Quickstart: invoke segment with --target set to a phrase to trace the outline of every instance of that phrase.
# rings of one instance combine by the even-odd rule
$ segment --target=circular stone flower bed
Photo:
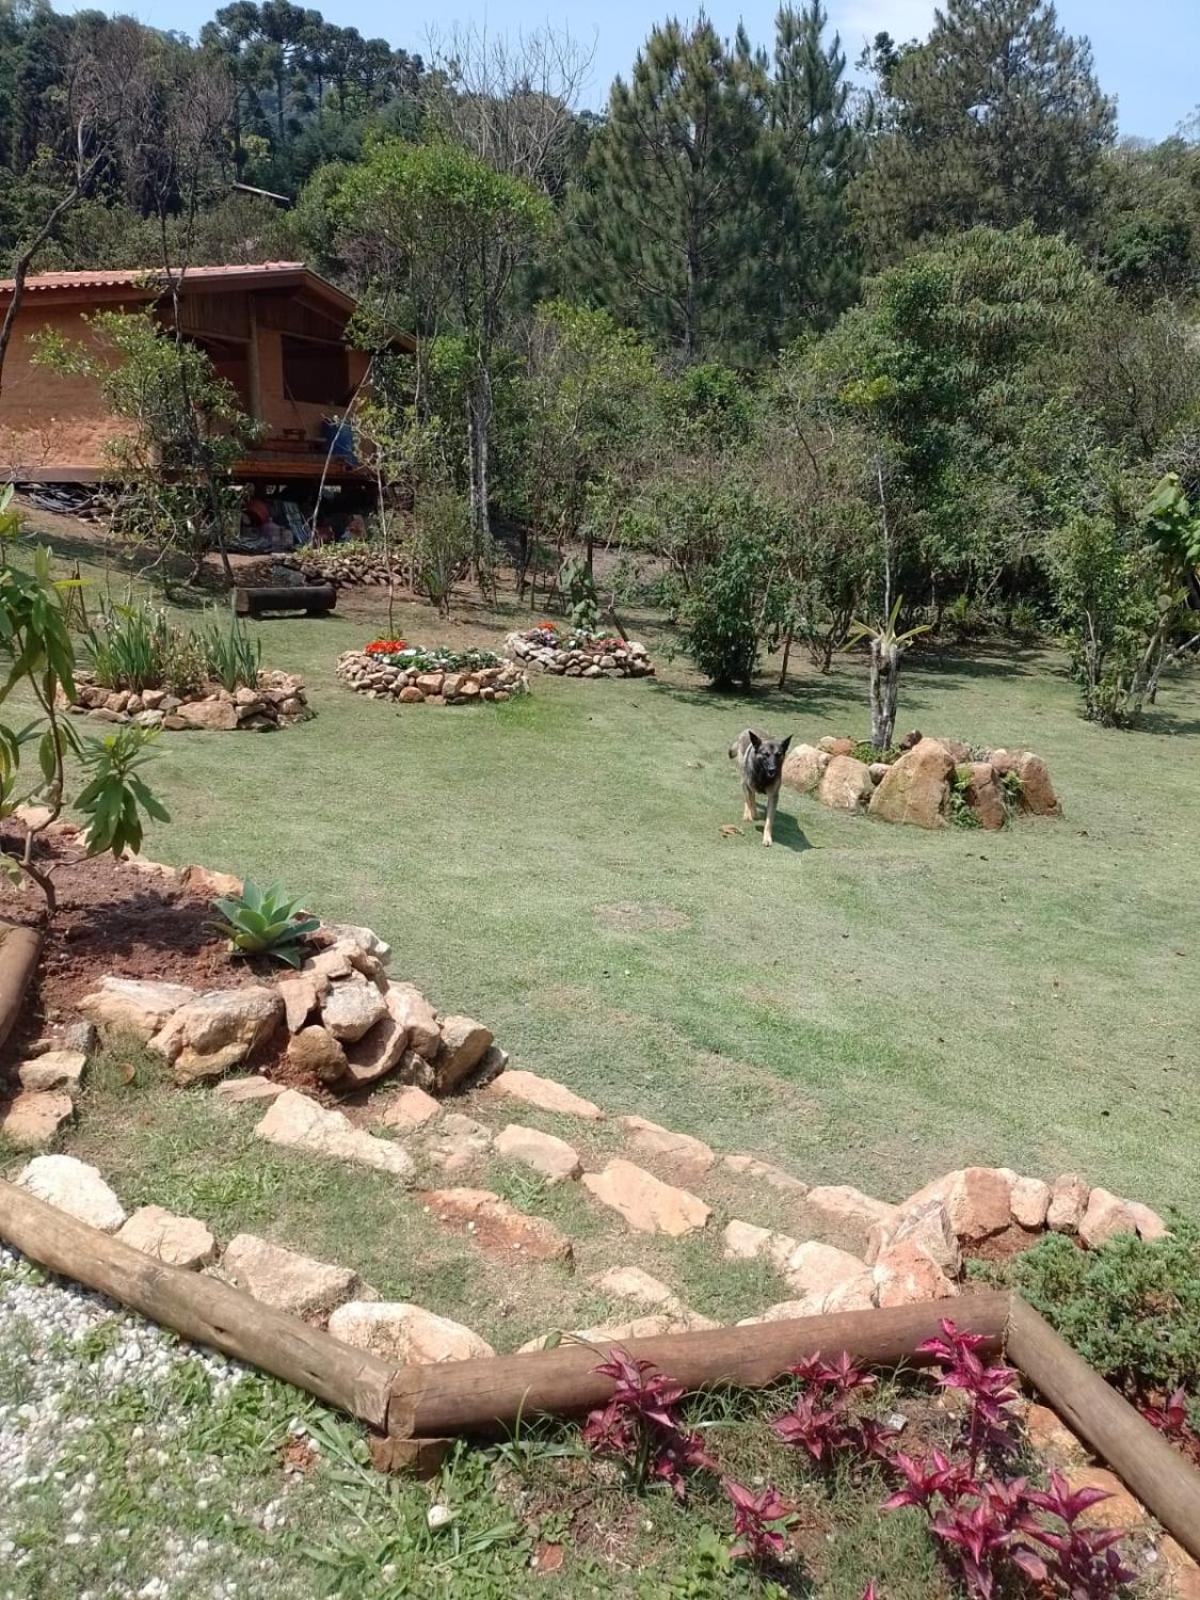
[[[1030,750],[974,749],[953,738],[928,738],[914,731],[895,749],[880,753],[849,738],[823,737],[816,746],[804,744],[791,747],[783,768],[783,783],[801,793],[809,793],[831,808],[866,812],[876,819],[934,829],[950,824],[998,830],[1016,815],[1061,816],[1061,809],[1045,762]]]
[[[262,670],[253,689],[244,685],[232,691],[211,682],[180,696],[161,689],[144,689],[141,693],[108,688],[96,682],[92,673],[76,671],[76,700],[67,707],[72,713],[89,715],[92,720],[180,731],[198,729],[217,731],[268,731],[306,720],[314,715],[307,703],[303,680],[295,674],[273,670]]]
[[[339,657],[336,674],[348,687],[371,698],[391,698],[403,704],[457,705],[479,701],[503,702],[529,690],[528,677],[519,665],[484,650],[453,650],[447,647],[420,647],[401,640],[376,639],[360,651],[348,651]]]
[[[612,636],[593,635],[581,630],[561,630],[554,622],[544,621],[532,629],[509,633],[505,642],[506,653],[517,660],[529,663],[548,673],[577,677],[640,677],[654,674],[655,669],[644,646]]]

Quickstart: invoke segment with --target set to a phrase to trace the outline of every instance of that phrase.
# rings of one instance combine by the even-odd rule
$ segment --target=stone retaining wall
[[[539,642],[519,631],[508,634],[505,641],[505,652],[515,659],[552,674],[586,678],[609,677],[642,677],[654,674],[655,669],[644,646],[634,641],[607,651],[554,648]]]
[[[459,705],[475,701],[504,702],[529,690],[528,675],[514,662],[502,662],[495,666],[450,672],[426,671],[390,666],[362,651],[348,651],[338,658],[337,675],[348,687],[371,698],[390,698],[404,704]]]
[[[831,808],[865,812],[878,820],[938,829],[954,819],[956,809],[970,814],[963,819],[988,830],[1003,827],[1012,814],[1061,816],[1061,808],[1044,761],[1031,751],[996,748],[973,753],[964,742],[947,738],[935,739],[913,734],[900,754],[888,761],[865,762],[854,757],[855,743],[849,738],[822,737],[817,746],[803,744],[791,747],[783,768],[783,783],[799,792],[810,793]]]
[[[148,689],[140,693],[103,688],[88,672],[76,672],[77,699],[67,707],[72,713],[89,715],[90,720],[180,731],[199,729],[214,731],[267,731],[306,720],[314,715],[307,702],[303,680],[294,674],[266,669],[259,674],[257,688],[242,687],[232,692],[216,684],[182,697],[163,690]]]

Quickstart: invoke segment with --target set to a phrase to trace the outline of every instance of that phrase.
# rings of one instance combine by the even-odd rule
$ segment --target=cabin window
[[[284,393],[289,400],[339,408],[346,404],[350,396],[348,351],[341,345],[285,335],[282,339],[282,360]]]

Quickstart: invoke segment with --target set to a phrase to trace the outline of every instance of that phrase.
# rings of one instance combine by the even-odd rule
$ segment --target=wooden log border
[[[606,1401],[612,1386],[593,1370],[614,1345],[568,1343],[550,1351],[397,1369],[265,1305],[220,1280],[165,1265],[47,1204],[16,1185],[0,1180],[0,1238],[40,1266],[84,1284],[184,1337],[255,1366],[356,1417],[374,1431],[372,1458],[384,1469],[430,1470],[442,1456],[448,1435],[492,1433],[533,1414],[574,1415]],[[1010,1361],[1192,1557],[1200,1561],[1200,1474],[1073,1350],[1025,1300],[1008,1292],[985,1292],[945,1301],[629,1340],[620,1347],[655,1364],[687,1387],[768,1385],[806,1354],[847,1352],[869,1366],[917,1365],[926,1360],[917,1349],[948,1315]]]
[[[20,1014],[26,993],[36,968],[42,945],[43,935],[41,930],[23,925],[3,923],[0,927],[0,1048],[5,1044]]]

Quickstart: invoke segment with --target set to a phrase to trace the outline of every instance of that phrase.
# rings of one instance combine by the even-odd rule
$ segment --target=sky
[[[1087,33],[1093,44],[1098,75],[1106,91],[1117,96],[1120,134],[1156,139],[1167,136],[1200,106],[1200,0],[1058,0],[1059,19],[1072,34]],[[431,28],[445,34],[457,23],[511,36],[543,25],[566,26],[577,40],[594,50],[591,77],[582,99],[587,106],[602,107],[613,75],[626,74],[651,24],[674,10],[687,17],[700,7],[668,1],[648,7],[637,0],[440,0],[423,7],[419,0],[402,17],[388,0],[306,0],[338,24],[355,26],[367,37],[385,36],[393,45],[427,55]],[[933,0],[826,0],[832,25],[839,29],[851,64],[865,41],[884,28],[900,41],[926,34],[934,14]],[[99,4],[132,13],[149,25],[195,35],[222,0],[101,0]],[[708,0],[705,10],[721,32],[729,35],[743,18],[754,42],[770,43],[777,0]]]

